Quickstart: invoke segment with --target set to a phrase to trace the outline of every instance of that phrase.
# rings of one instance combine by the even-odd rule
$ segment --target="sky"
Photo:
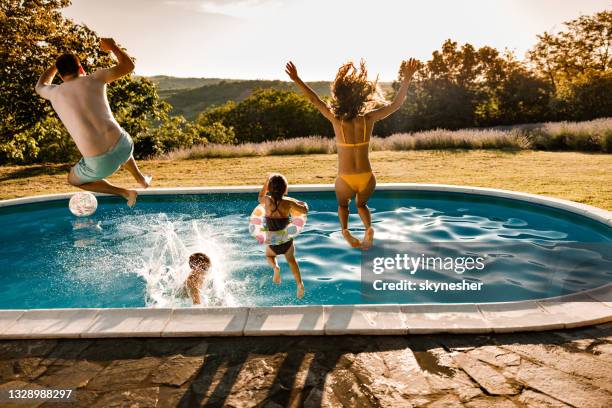
[[[562,23],[578,16],[612,8],[611,0],[336,0],[73,0],[72,5],[64,10],[64,15],[95,30],[101,36],[114,37],[136,60],[136,73],[142,75],[169,75],[183,77],[209,77],[243,79],[287,79],[284,70],[285,61],[294,60],[301,77],[306,80],[332,80],[339,65],[349,60],[358,61],[365,58],[371,76],[378,75],[383,82],[395,79],[401,61],[410,57],[426,60],[448,37],[461,44],[467,42],[477,46],[489,45],[502,50],[507,47],[520,58],[536,43],[536,34],[562,29]]]

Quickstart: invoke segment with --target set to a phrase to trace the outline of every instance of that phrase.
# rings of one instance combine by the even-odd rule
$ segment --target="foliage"
[[[110,57],[99,50],[99,39],[95,33],[85,26],[76,24],[61,15],[60,10],[70,4],[68,0],[49,0],[45,1],[25,0],[0,0],[0,117],[0,162],[68,161],[73,159],[74,147],[68,140],[49,104],[35,93],[34,87],[41,73],[52,64],[57,56],[64,52],[74,52],[79,56],[86,71],[90,72],[102,67],[108,67],[113,63]],[[128,77],[109,85],[109,100],[119,122],[127,131],[134,135],[149,129],[154,121],[159,120],[170,107],[158,99],[154,85],[146,78]]]
[[[314,106],[304,97],[294,93],[296,92],[271,89],[259,89],[243,101],[238,103],[230,102],[219,107],[210,109],[202,113],[198,118],[198,123],[205,125],[218,122],[227,127],[231,127],[239,137],[239,142],[262,142],[268,140],[279,140],[294,137],[300,137],[312,135],[331,135],[332,131],[329,122],[321,116]]]

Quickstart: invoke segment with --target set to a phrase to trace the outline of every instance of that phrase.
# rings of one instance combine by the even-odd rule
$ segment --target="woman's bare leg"
[[[74,169],[71,169],[68,178],[68,182],[72,185],[81,189],[88,191],[116,195],[126,198],[128,206],[132,207],[136,202],[137,196],[137,192],[134,190],[125,189],[114,185],[104,179],[87,183],[81,183],[74,173]]]
[[[277,261],[276,255],[268,246],[266,249],[266,258],[268,262],[274,270],[273,281],[276,284],[280,284],[281,282],[280,268]]]
[[[354,248],[359,247],[361,244],[358,239],[352,236],[348,229],[349,207],[350,200],[355,196],[355,192],[338,176],[335,183],[335,189],[338,205],[338,214],[343,236],[350,246]]]
[[[371,226],[371,214],[367,204],[369,199],[375,190],[376,184],[376,180],[374,175],[372,175],[365,189],[357,194],[357,198],[356,203],[358,212],[366,230],[361,247],[363,250],[367,250],[373,245],[374,230]]]
[[[149,176],[143,175],[137,165],[135,160],[132,155],[123,165],[124,168],[130,172],[139,184],[144,188],[148,188],[152,178],[153,177]]]
[[[296,295],[299,300],[304,296],[305,289],[301,277],[299,266],[295,257],[295,245],[292,245],[289,249],[285,254],[285,257],[290,267],[297,285],[297,290]]]

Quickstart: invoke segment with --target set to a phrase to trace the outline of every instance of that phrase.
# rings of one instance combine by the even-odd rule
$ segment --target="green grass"
[[[416,151],[374,151],[371,155],[372,163],[378,182],[405,182],[467,185],[515,190],[567,199],[612,210],[612,155],[570,152],[518,151],[481,150],[453,151],[420,150]],[[333,183],[337,173],[337,156],[332,154],[312,154],[308,155],[263,156],[184,160],[152,160],[139,162],[143,171],[154,176],[154,187],[174,187],[232,185],[260,185],[268,172],[280,172],[286,175],[291,183]],[[70,165],[39,165],[35,166],[0,166],[0,199],[61,192],[77,191],[65,182]],[[110,179],[120,185],[136,186],[127,172],[121,171]]]

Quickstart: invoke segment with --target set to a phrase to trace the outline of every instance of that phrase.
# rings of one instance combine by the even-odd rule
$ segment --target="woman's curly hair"
[[[367,71],[364,59],[362,59],[358,70],[351,60],[340,67],[334,81],[331,86],[331,91],[332,97],[330,107],[334,115],[338,118],[344,120],[351,120],[358,116],[387,104],[387,102],[378,85],[378,79],[375,81],[369,81],[367,77]]]

